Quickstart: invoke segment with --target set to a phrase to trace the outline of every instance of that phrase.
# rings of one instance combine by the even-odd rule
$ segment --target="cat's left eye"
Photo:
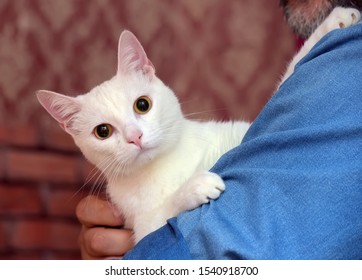
[[[112,135],[113,131],[113,127],[109,124],[100,124],[94,128],[94,134],[98,139],[103,140],[107,139],[108,138]]]
[[[138,114],[145,114],[150,110],[152,106],[152,102],[150,98],[146,96],[141,96],[135,101],[133,107],[134,111]]]

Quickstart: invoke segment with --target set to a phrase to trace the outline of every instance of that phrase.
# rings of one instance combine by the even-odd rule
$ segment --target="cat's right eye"
[[[98,139],[103,140],[107,139],[108,138],[112,135],[113,131],[113,129],[112,125],[108,124],[100,124],[94,128],[94,134]]]
[[[150,110],[152,106],[152,102],[150,98],[146,96],[140,96],[134,103],[134,104],[133,108],[136,113],[141,115],[145,114]]]

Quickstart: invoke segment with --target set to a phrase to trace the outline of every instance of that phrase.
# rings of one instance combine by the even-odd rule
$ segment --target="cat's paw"
[[[331,13],[328,17],[326,21],[327,27],[330,31],[336,29],[342,28],[346,28],[354,25],[359,22],[361,18],[361,14],[357,9],[351,8],[336,7]]]
[[[211,172],[205,171],[201,171],[192,176],[186,183],[181,186],[179,190],[175,194],[175,198],[174,202],[177,204],[180,211],[191,210],[196,208],[203,204],[207,203],[211,200],[217,199],[225,189],[225,185],[222,179],[216,174]]]

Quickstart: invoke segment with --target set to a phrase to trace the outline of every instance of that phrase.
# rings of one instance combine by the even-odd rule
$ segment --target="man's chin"
[[[339,6],[355,8],[362,10],[362,0],[280,0],[280,6],[284,9],[284,13],[287,20],[288,24],[293,30],[296,34],[303,38],[308,38],[313,32],[326,18],[335,7]]]
[[[303,0],[280,0],[280,4],[284,10],[284,14],[288,24],[296,34],[303,38],[308,38],[313,32],[323,21],[327,17],[334,7],[332,2],[335,2],[332,0],[311,0],[307,1]]]

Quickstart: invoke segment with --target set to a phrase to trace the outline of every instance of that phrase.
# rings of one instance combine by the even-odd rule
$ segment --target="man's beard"
[[[283,7],[285,16],[290,27],[300,36],[304,38],[308,38],[312,33],[326,18],[334,8],[338,6],[347,7],[353,7],[362,10],[362,0],[280,0],[280,5]]]

